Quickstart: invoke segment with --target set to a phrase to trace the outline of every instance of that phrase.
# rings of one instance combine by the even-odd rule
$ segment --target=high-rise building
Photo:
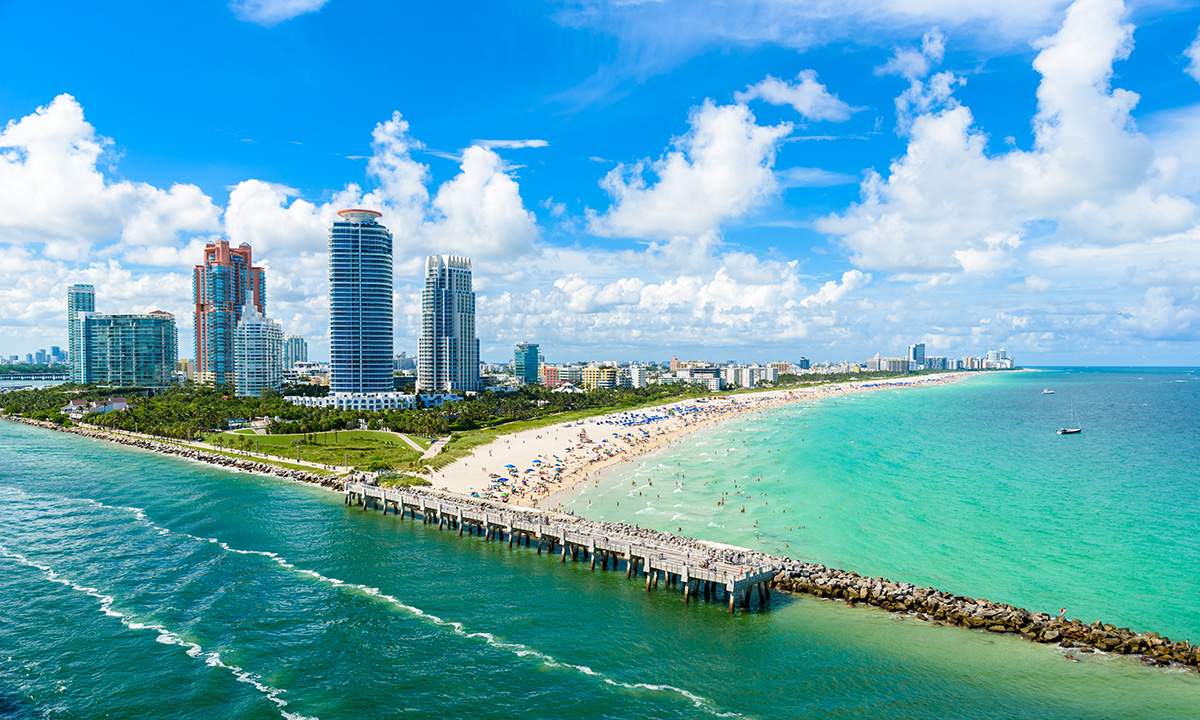
[[[117,386],[166,387],[172,383],[177,357],[178,338],[175,317],[161,310],[144,314],[113,314],[83,313],[79,316],[82,376],[82,382]]]
[[[423,391],[480,391],[479,362],[479,345],[475,330],[475,296],[472,289],[472,266],[469,258],[457,256],[429,256],[426,262],[424,287],[422,293],[422,328],[419,343],[417,389]]]
[[[219,240],[205,246],[202,264],[194,267],[193,285],[195,310],[195,355],[196,369],[200,382],[207,384],[234,384],[235,376],[233,334],[244,307],[252,307],[261,313],[265,313],[265,271],[253,265],[251,247],[244,243],[233,249],[226,240]]]
[[[392,391],[393,311],[393,271],[392,262],[393,236],[389,230],[376,221],[382,214],[372,210],[344,209],[337,213],[342,219],[334,222],[329,234],[330,290],[331,390],[336,393],[375,393]]]
[[[40,365],[49,365],[49,355],[45,349],[38,349],[35,354],[35,364]]]
[[[643,388],[647,387],[648,381],[648,375],[647,370],[644,366],[638,365],[632,365],[629,369],[630,373],[629,375],[631,387],[636,388]]]
[[[81,335],[80,321],[79,317],[81,313],[95,312],[95,295],[94,286],[87,284],[76,284],[69,286],[67,296],[68,326],[68,342],[69,378],[71,382],[78,383],[83,382]]]
[[[235,389],[238,396],[260,396],[266,388],[278,389],[282,385],[283,336],[280,324],[269,319],[252,306],[245,307],[234,332]]]
[[[908,349],[908,355],[907,359],[909,363],[909,369],[914,370],[925,365],[925,343],[918,343],[918,344],[910,345]]]
[[[283,370],[291,370],[297,362],[306,362],[308,359],[307,350],[307,343],[302,336],[295,334],[288,334],[283,337]]]
[[[514,355],[514,373],[518,385],[530,385],[539,383],[538,371],[539,367],[539,345],[524,342],[516,345]]]

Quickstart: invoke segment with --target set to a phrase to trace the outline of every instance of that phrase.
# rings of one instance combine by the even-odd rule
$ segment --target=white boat
[[[1074,408],[1072,408],[1072,426],[1058,429],[1057,434],[1062,435],[1073,434],[1077,434],[1081,433],[1082,429],[1075,414]]]
[[[1053,394],[1056,392],[1050,389],[1043,389],[1042,393],[1040,393],[1044,395]]]

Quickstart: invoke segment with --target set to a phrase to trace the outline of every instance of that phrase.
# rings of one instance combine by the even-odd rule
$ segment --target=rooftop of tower
[[[345,220],[358,223],[371,222],[382,216],[382,213],[377,211],[362,209],[342,209],[336,213]]]

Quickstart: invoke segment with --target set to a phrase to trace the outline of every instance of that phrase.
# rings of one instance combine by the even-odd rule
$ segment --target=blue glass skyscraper
[[[329,235],[329,260],[331,368],[330,388],[334,392],[372,393],[392,391],[393,305],[392,233],[376,221],[382,213],[369,210],[347,209],[337,212],[343,220],[334,222]]]

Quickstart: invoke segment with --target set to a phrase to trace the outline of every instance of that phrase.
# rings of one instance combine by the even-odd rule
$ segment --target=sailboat
[[[1072,427],[1061,428],[1057,430],[1057,434],[1061,435],[1076,434],[1081,433],[1082,429],[1076,416],[1074,408],[1072,407]]]

